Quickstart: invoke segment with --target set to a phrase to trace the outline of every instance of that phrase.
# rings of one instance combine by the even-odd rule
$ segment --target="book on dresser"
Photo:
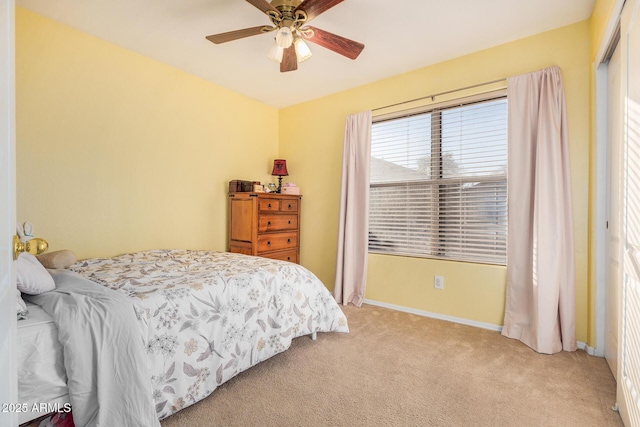
[[[275,193],[229,193],[229,213],[228,248],[229,252],[239,253],[299,263],[300,221],[301,196]]]

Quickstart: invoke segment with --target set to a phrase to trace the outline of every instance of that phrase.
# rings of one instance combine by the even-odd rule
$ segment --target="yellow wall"
[[[594,60],[598,50],[610,17],[616,2],[616,0],[596,0],[590,22],[591,44],[591,59]]]
[[[156,248],[196,248],[226,250],[226,197],[229,179],[271,180],[270,167],[278,152],[278,110],[252,100],[160,63],[17,7],[16,16],[17,162],[17,213],[19,221],[32,221],[38,235],[48,239],[52,249],[71,248],[81,257],[109,256],[128,251]]]
[[[585,21],[503,45],[281,110],[280,115],[280,155],[287,159],[291,180],[301,187],[303,195],[301,258],[303,264],[312,270],[331,288],[334,281],[342,146],[345,118],[350,114],[423,96],[558,65],[563,73],[568,113],[576,244],[577,324],[577,340],[587,341],[588,274],[588,224],[590,49],[589,21]],[[505,268],[500,267],[379,255],[370,255],[366,298],[437,313],[498,325],[503,321],[505,293]],[[433,276],[437,274],[445,276],[445,289],[440,291],[433,289]]]

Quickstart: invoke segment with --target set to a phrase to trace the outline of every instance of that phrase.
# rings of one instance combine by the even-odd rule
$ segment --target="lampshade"
[[[292,32],[290,28],[285,26],[277,30],[275,38],[277,45],[284,49],[290,47],[293,42],[293,36]]]
[[[280,64],[282,61],[284,49],[281,47],[275,42],[274,42],[267,55],[269,59]]]
[[[308,46],[304,41],[302,38],[297,38],[295,42],[295,48],[297,59],[298,62],[302,62],[305,61],[311,57],[312,55],[311,51]]]
[[[274,176],[288,176],[288,173],[286,164],[286,160],[280,159],[276,159],[275,161],[274,159],[274,164],[272,174]]]

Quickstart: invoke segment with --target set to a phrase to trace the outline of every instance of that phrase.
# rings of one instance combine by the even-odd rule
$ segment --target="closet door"
[[[604,354],[613,375],[617,380],[619,338],[618,333],[620,318],[620,309],[622,282],[622,233],[623,159],[623,102],[621,66],[621,45],[617,46],[609,61],[607,71],[608,116],[607,125],[608,132],[607,139],[607,201],[608,209],[606,234],[607,238],[607,261],[605,302],[606,306],[605,327],[605,345]]]
[[[626,426],[640,426],[640,0],[628,0],[623,11],[621,28],[623,52],[623,76],[626,83],[625,128],[625,174],[624,245],[625,253],[624,258],[621,315],[619,334],[620,340],[619,349],[618,390],[617,397],[621,415]]]

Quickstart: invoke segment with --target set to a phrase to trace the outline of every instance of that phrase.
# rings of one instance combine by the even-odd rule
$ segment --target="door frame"
[[[607,56],[616,36],[616,32],[620,24],[621,13],[626,0],[616,0],[610,16],[593,64],[595,79],[595,121],[594,125],[595,145],[595,204],[594,220],[591,225],[591,230],[595,238],[595,249],[591,256],[593,262],[592,273],[595,278],[595,320],[596,338],[595,347],[586,348],[590,354],[604,358],[606,299],[606,253],[607,245],[606,226],[608,206],[607,181],[608,167],[607,163],[608,113],[607,105],[608,99],[608,72]]]
[[[0,199],[4,212],[0,214],[0,343],[2,350],[0,357],[0,376],[2,384],[0,391],[0,403],[18,403],[17,368],[17,327],[15,291],[15,262],[13,262],[11,237],[15,232],[16,217],[15,178],[15,35],[15,0],[0,0],[0,168]],[[0,425],[9,425],[13,426],[18,424],[17,411],[9,406],[9,411],[0,411]]]

